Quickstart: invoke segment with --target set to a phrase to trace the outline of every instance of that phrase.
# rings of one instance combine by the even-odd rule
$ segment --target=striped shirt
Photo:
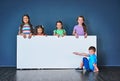
[[[25,24],[22,29],[22,33],[25,34],[30,34],[31,33],[30,26],[29,24]]]

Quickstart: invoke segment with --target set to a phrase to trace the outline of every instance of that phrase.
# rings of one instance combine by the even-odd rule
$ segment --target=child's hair
[[[44,27],[41,25],[39,25],[35,27],[35,35],[37,35],[38,34],[37,29],[41,28],[42,30],[42,34],[46,34],[44,32]]]
[[[91,46],[90,45],[89,50],[93,50],[95,53],[96,49],[94,46]]]
[[[22,29],[25,23],[24,24],[23,17],[26,16],[28,17],[28,24],[30,25],[30,29],[31,33],[33,33],[33,29],[32,25],[30,21],[30,18],[28,14],[24,14],[22,17],[22,24],[20,26],[20,33],[22,33]]]
[[[84,24],[85,20],[84,16],[79,16],[77,18],[78,21],[79,17],[81,17],[82,18],[84,22],[82,24],[84,31],[84,33],[87,33],[87,30],[85,22]]]
[[[57,23],[61,23],[62,27],[61,29],[63,29],[63,22],[59,20],[59,21],[56,22],[56,24],[57,26]],[[57,27],[56,28],[57,30]]]

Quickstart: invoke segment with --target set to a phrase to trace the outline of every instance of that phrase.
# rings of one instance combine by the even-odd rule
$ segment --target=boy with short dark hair
[[[95,55],[96,49],[94,46],[90,46],[88,50],[89,50],[89,54],[76,52],[73,52],[73,54],[83,56],[87,56],[85,57],[84,57],[82,63],[80,64],[80,68],[75,69],[77,70],[82,70],[84,65],[86,67],[84,68],[88,71],[98,72],[99,70],[97,66],[97,56]],[[86,58],[87,57],[89,57],[89,60]]]

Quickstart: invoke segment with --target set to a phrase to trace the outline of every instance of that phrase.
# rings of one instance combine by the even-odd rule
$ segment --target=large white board
[[[83,37],[85,36],[81,36],[78,38],[73,37],[75,36],[68,36],[57,38],[59,37],[54,36],[50,36],[44,37],[46,36],[41,37],[39,36],[35,36],[30,39],[25,39],[21,36],[17,36],[17,69],[23,69],[28,68],[26,69],[33,68],[74,68],[79,67],[80,63],[82,60],[82,56],[77,56],[72,53],[75,51],[80,52],[84,52],[88,53],[88,49],[90,46],[94,46],[97,47],[97,45],[96,36],[89,36],[86,38]]]

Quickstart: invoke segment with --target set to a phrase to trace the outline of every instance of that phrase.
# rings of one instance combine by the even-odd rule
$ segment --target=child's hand
[[[47,35],[43,35],[46,36],[47,38]]]
[[[98,72],[100,70],[94,70],[94,72]]]
[[[78,55],[80,54],[77,52],[73,52],[73,54]]]
[[[24,33],[23,36],[25,39],[27,37]]]
[[[63,38],[65,35],[62,35]]]
[[[32,34],[29,34],[28,38],[30,39],[32,36]]]
[[[94,72],[98,72],[99,70],[97,66],[97,64],[93,64],[94,68]]]
[[[84,38],[87,38],[87,32],[84,36]]]
[[[59,38],[61,36],[59,35],[55,35]]]
[[[80,38],[79,37],[76,33],[75,36],[76,38]]]

